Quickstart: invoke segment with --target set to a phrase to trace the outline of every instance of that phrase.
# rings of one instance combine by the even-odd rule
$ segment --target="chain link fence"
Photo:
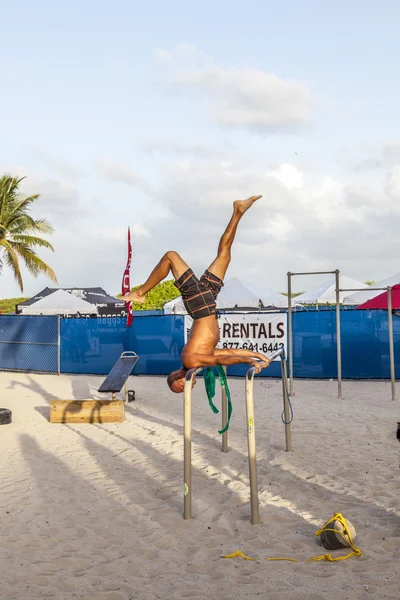
[[[52,373],[60,373],[60,318],[56,316],[35,316],[13,315],[1,315],[0,320],[0,370],[25,371],[32,371]]]

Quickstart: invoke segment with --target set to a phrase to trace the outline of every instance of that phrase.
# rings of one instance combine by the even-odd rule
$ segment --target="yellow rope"
[[[341,513],[335,513],[334,516],[325,523],[322,528],[315,532],[315,536],[320,536],[323,531],[331,531],[342,536],[346,544],[352,548],[352,552],[344,556],[332,557],[331,554],[326,554],[309,558],[304,562],[315,562],[325,560],[331,562],[335,562],[348,559],[353,556],[362,556],[361,550],[354,545],[346,520]],[[252,558],[245,555],[239,550],[232,554],[222,556],[222,558],[231,558],[240,557],[246,560],[257,560],[256,558]],[[280,561],[303,562],[297,559],[281,557],[272,557],[265,559],[269,561]],[[343,532],[328,527],[328,525],[335,521],[339,521],[343,527]]]

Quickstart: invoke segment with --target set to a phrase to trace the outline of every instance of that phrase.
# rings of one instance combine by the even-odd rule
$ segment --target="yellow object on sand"
[[[362,554],[361,550],[355,546],[345,518],[341,513],[335,513],[334,516],[325,523],[322,528],[315,532],[315,536],[320,536],[323,531],[331,531],[338,535],[342,536],[346,545],[352,547],[352,552],[344,556],[332,557],[331,554],[326,554],[309,558],[304,562],[314,562],[325,560],[332,562],[344,560],[353,556],[361,556]],[[245,555],[239,550],[232,554],[223,556],[221,558],[231,558],[240,557],[246,560],[257,560],[256,558],[252,558]],[[269,561],[279,561],[302,562],[302,561],[294,558],[284,557],[271,557],[266,559]],[[337,529],[327,528],[333,522],[338,521],[342,526],[343,531],[342,532]]]

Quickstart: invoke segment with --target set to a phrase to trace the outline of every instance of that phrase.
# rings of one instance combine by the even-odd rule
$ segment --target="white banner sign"
[[[283,348],[287,354],[287,313],[271,314],[266,313],[254,314],[234,314],[219,314],[218,319],[220,334],[220,341],[216,348],[225,349],[244,349],[268,355],[275,351]],[[188,339],[193,320],[190,316],[185,315],[185,344]],[[279,357],[274,360],[281,360]]]

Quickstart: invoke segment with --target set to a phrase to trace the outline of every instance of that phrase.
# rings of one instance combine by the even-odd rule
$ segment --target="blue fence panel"
[[[1,315],[0,320],[0,370],[53,372],[58,373],[58,316]]]
[[[84,373],[107,374],[120,356],[123,351],[135,351],[139,357],[134,374],[165,374],[180,367],[180,355],[184,344],[183,339],[183,316],[145,316],[134,318],[131,328],[126,327],[126,318],[114,317],[90,319],[62,319],[61,324],[61,371],[65,373]]]
[[[136,315],[131,327],[127,329],[125,319],[118,317],[102,317],[90,319],[61,319],[60,327],[61,339],[61,372],[107,374],[123,351],[134,350],[140,357],[135,369],[135,374],[165,375],[181,366],[180,356],[184,343],[184,317],[179,315],[153,315]],[[0,317],[0,370],[13,370],[58,372],[58,318],[50,316],[5,315]],[[387,311],[341,310],[342,374],[344,378],[361,379],[390,377]],[[334,310],[294,312],[293,317],[293,342],[294,376],[298,378],[337,378],[336,325],[336,314]],[[396,373],[400,377],[400,317],[393,315],[393,327]],[[260,375],[265,377],[280,377],[280,361],[276,361]],[[236,365],[228,368],[228,376],[244,376],[249,365]]]
[[[342,378],[369,379],[390,378],[390,372],[387,311],[341,310],[341,341],[342,363]],[[337,351],[336,328],[336,312],[332,310],[293,313],[293,369],[295,377],[337,378]],[[400,317],[393,316],[393,332],[394,340],[396,373],[400,373]]]

